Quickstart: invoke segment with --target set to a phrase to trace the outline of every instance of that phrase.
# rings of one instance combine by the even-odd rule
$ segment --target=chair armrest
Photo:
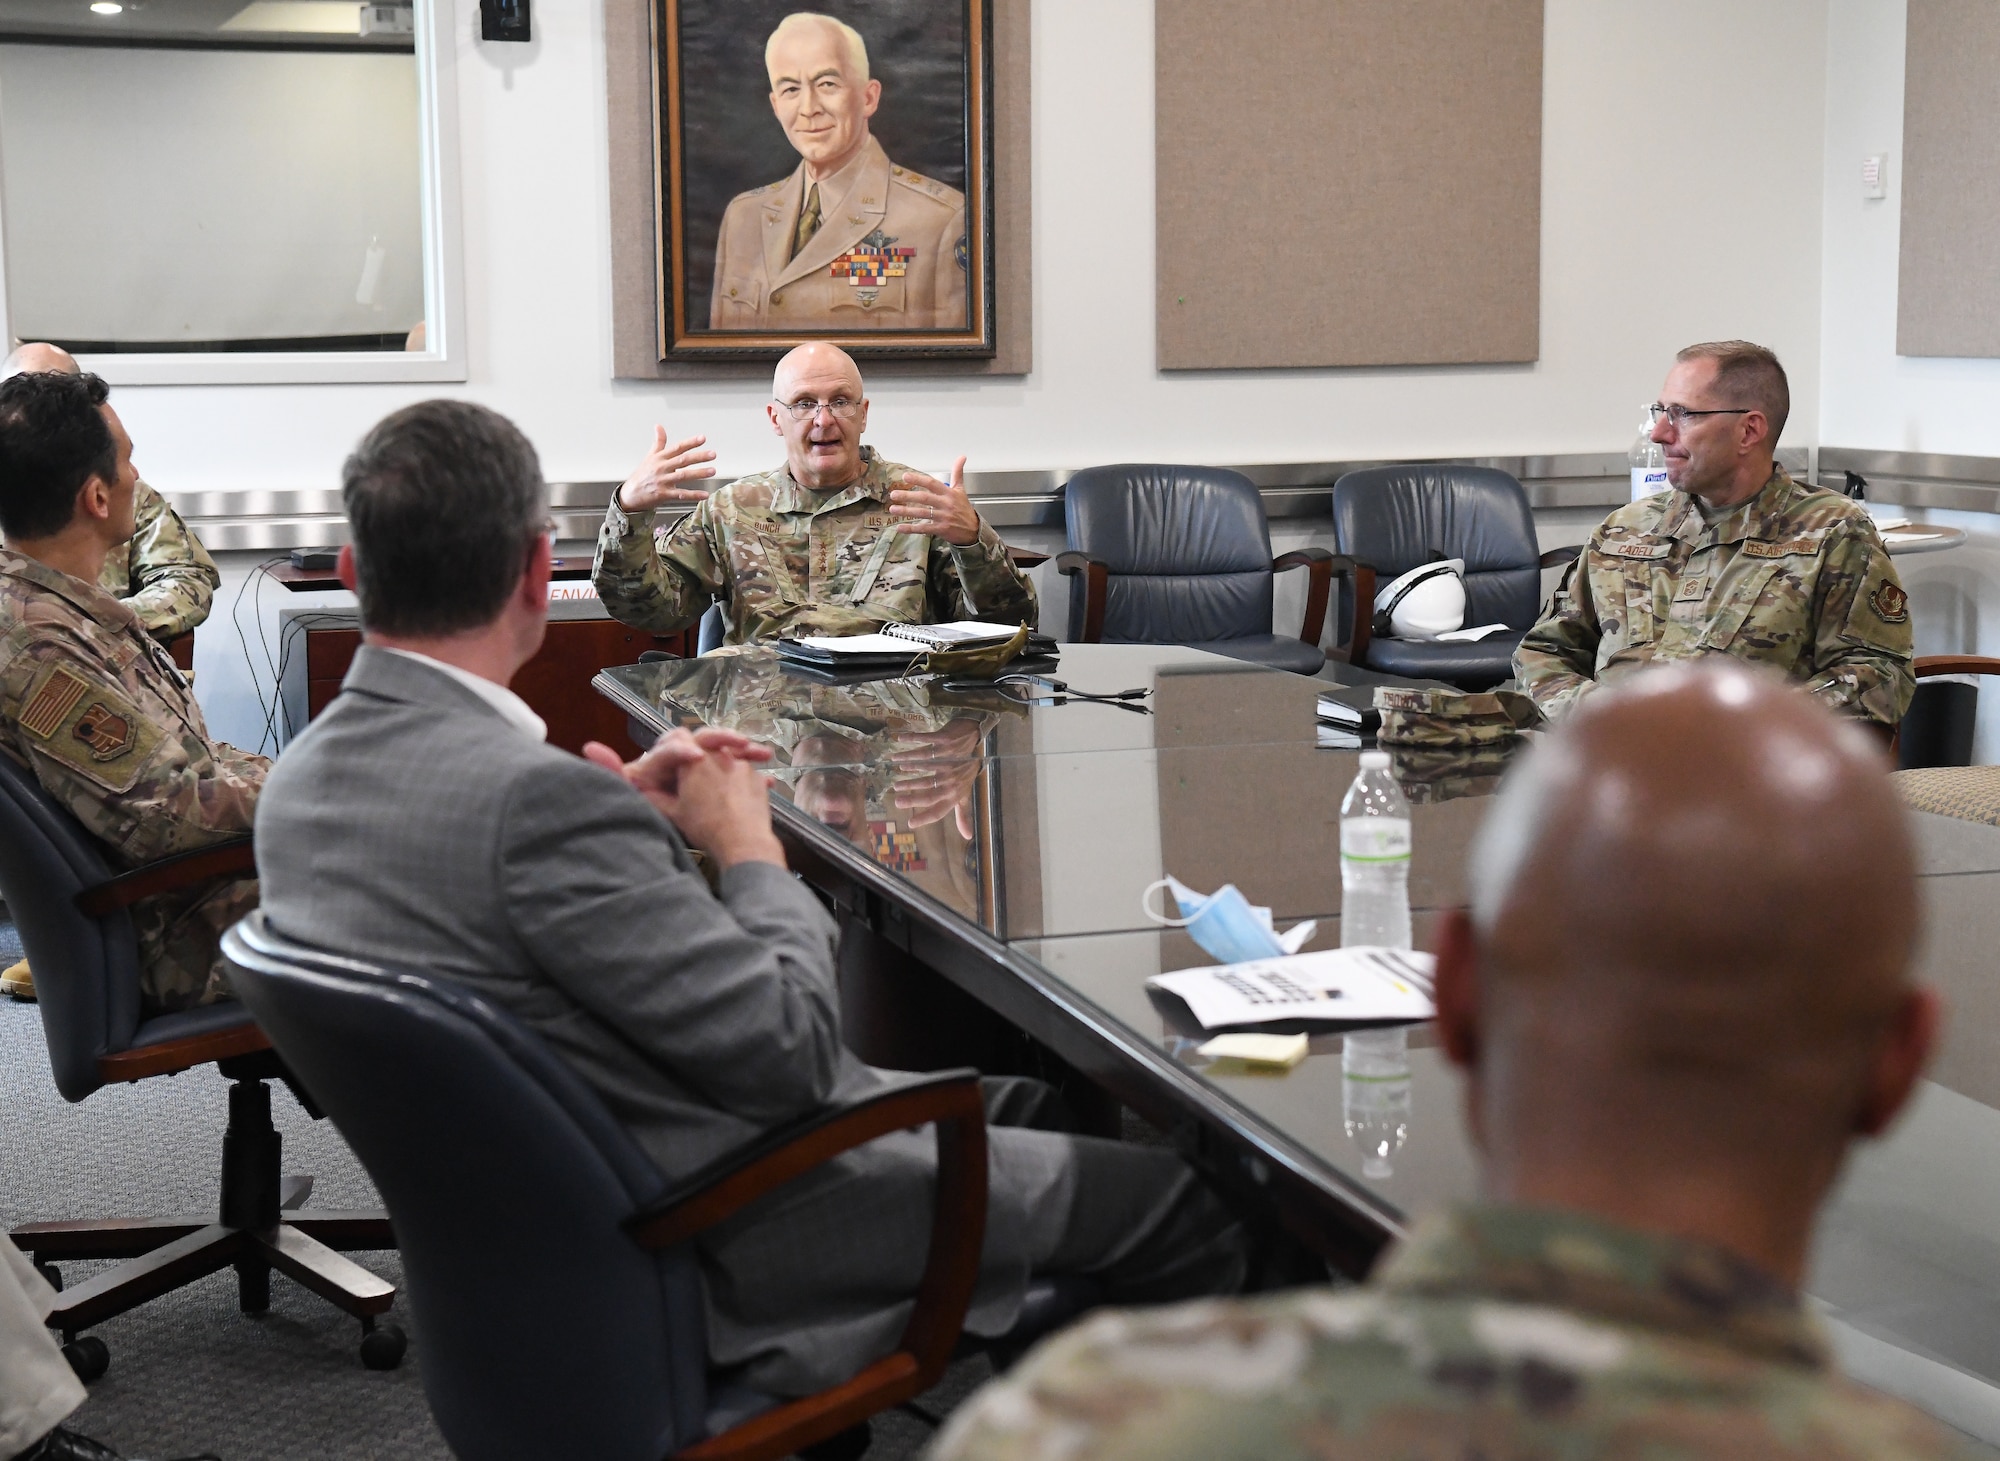
[[[1917,656],[1914,661],[1914,677],[1918,679],[1934,676],[1972,674],[2000,674],[2000,658],[1972,655]]]
[[[72,903],[86,917],[101,918],[146,898],[195,886],[223,876],[254,876],[256,872],[252,837],[245,837],[161,859],[78,892]]]
[[[849,1150],[894,1131],[935,1122],[938,1142],[938,1177],[928,1254],[913,1310],[896,1350],[835,1387],[783,1405],[675,1454],[687,1461],[760,1461],[783,1457],[931,1388],[952,1356],[977,1281],[987,1210],[987,1147],[983,1102],[976,1070],[948,1070],[789,1125],[695,1173],[623,1225],[636,1242],[651,1249],[685,1242],[765,1194]]]
[[[1363,664],[1372,633],[1377,574],[1371,565],[1344,555],[1330,554],[1328,572],[1348,579],[1352,586],[1353,614],[1349,640],[1329,651],[1328,657],[1358,665]]]
[[[1288,552],[1273,560],[1274,573],[1305,566],[1309,571],[1308,595],[1300,636],[1304,643],[1317,648],[1323,633],[1326,609],[1329,600],[1335,555],[1323,548],[1309,547]]]
[[[1072,577],[1071,592],[1073,596],[1081,586],[1085,595],[1083,621],[1080,642],[1101,642],[1108,589],[1108,564],[1081,551],[1071,550],[1058,555],[1056,561],[1058,572]]]
[[[162,642],[175,666],[184,671],[193,671],[194,631],[189,630]]]
[[[1006,547],[1009,559],[1016,568],[1025,569],[1034,567],[1048,561],[1050,555],[1033,550],[1011,546]]]
[[[1538,565],[1542,570],[1574,562],[1580,555],[1582,550],[1581,544],[1550,549],[1542,553],[1538,560]]]

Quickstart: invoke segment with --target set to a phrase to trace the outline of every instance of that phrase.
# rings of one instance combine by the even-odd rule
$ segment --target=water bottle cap
[[[1359,765],[1361,770],[1366,771],[1388,770],[1392,762],[1388,752],[1380,750],[1365,750],[1360,753]]]

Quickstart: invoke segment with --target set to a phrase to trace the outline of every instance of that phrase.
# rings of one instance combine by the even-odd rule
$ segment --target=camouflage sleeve
[[[1885,546],[1871,524],[1839,533],[1828,545],[1818,579],[1811,678],[1804,687],[1832,708],[1893,729],[1906,713],[1914,692],[1913,641],[1909,601]]]
[[[136,865],[250,833],[256,799],[270,764],[267,759],[208,743],[178,720],[152,719],[87,647],[51,635],[20,657],[5,689],[9,733],[45,789],[127,864]]]
[[[961,549],[934,537],[930,557],[928,595],[939,622],[974,618],[998,623],[1038,625],[1039,607],[1032,581],[1012,561],[998,533],[982,517],[976,542]]]
[[[702,501],[674,527],[663,543],[656,542],[653,510],[627,515],[613,497],[599,535],[591,579],[606,610],[620,622],[656,633],[672,633],[693,624],[726,589],[722,567],[714,548],[712,499]]]
[[[207,619],[220,577],[214,562],[188,526],[156,490],[141,481],[138,486],[135,534],[130,542],[127,586],[122,593],[150,634],[163,641],[191,631]]]
[[[1596,652],[1602,633],[1591,591],[1587,565],[1591,550],[1588,546],[1566,569],[1541,619],[1525,634],[1514,655],[1513,668],[1522,690],[1530,696],[1547,719],[1555,720],[1595,687]]]

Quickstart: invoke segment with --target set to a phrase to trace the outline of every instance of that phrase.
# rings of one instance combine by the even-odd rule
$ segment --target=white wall
[[[1599,450],[1625,445],[1678,344],[1737,333],[1769,341],[1791,362],[1799,401],[1790,440],[1813,441],[1819,345],[1819,187],[1826,0],[1688,0],[1671,8],[1676,35],[1732,35],[1681,68],[1660,59],[1689,53],[1662,43],[1663,10],[1649,0],[1548,0],[1542,362],[1528,367],[1159,375],[1153,368],[1152,18],[1150,0],[1044,0],[1034,13],[1035,373],[1018,382],[878,381],[875,441],[892,457],[931,464],[964,450],[980,468],[1071,466],[1116,459],[1305,460],[1384,454]],[[727,474],[763,468],[774,456],[758,383],[612,384],[601,19],[594,3],[542,8],[530,47],[476,42],[472,0],[456,0],[470,351],[468,395],[514,415],[537,442],[554,479],[622,476],[659,419],[711,435]],[[352,441],[385,411],[437,387],[133,387],[118,394],[148,479],[167,489],[328,486]],[[1757,216],[1744,218],[1744,179],[1756,180]]]
[[[2000,360],[1905,358],[1896,355],[1896,338],[1906,11],[1905,0],[1831,0],[1828,27],[1825,135],[1822,445],[1993,456],[2000,453]],[[1863,201],[1859,169],[1865,154],[1888,153],[1890,170],[1888,199]]]
[[[21,338],[155,342],[405,332],[424,317],[416,68],[413,55],[179,50],[0,45],[0,150],[3,154],[10,327]],[[374,299],[362,304],[355,297],[371,241],[385,252]]]

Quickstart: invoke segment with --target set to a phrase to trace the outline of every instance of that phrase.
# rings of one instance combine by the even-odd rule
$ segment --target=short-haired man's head
[[[1676,361],[1709,360],[1716,362],[1714,385],[1718,396],[1726,396],[1732,405],[1753,406],[1764,414],[1770,424],[1769,444],[1774,447],[1782,435],[1790,410],[1788,377],[1777,356],[1769,348],[1742,340],[1699,342],[1677,352]]]
[[[112,484],[118,473],[117,444],[100,407],[107,401],[109,386],[94,374],[27,372],[0,379],[0,531],[9,539],[41,539],[61,533],[74,517],[78,493],[93,476]]]
[[[860,33],[851,26],[830,15],[818,12],[794,12],[784,17],[768,38],[765,49],[767,75],[775,86],[777,78],[774,56],[782,41],[789,35],[804,28],[819,27],[829,28],[838,34],[850,75],[848,80],[857,87],[871,79],[866,44]]]
[[[547,525],[547,492],[535,448],[510,420],[487,408],[461,401],[431,400],[398,410],[373,427],[348,459],[343,470],[343,500],[352,535],[362,622],[371,631],[410,637],[441,637],[482,627],[494,621],[523,576],[530,550]]]

